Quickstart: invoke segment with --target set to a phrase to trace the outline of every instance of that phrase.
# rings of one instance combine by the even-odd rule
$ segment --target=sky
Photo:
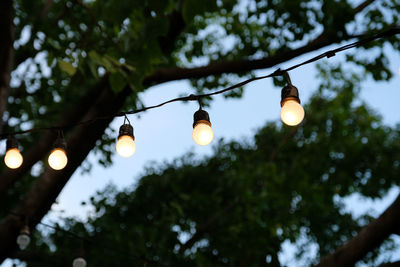
[[[80,170],[76,171],[52,207],[51,213],[45,218],[45,222],[53,222],[62,217],[74,216],[78,220],[85,220],[90,208],[86,206],[81,206],[81,201],[87,201],[96,191],[102,190],[112,182],[120,189],[133,185],[144,172],[146,167],[166,161],[170,161],[189,152],[194,152],[199,158],[212,154],[212,146],[200,147],[193,142],[191,134],[192,132],[193,114],[199,107],[196,103],[185,103],[177,102],[141,114],[140,118],[135,115],[128,116],[135,130],[136,153],[131,157],[126,159],[114,154],[112,166],[105,168],[96,164],[97,156],[91,153],[88,160],[95,165],[89,174],[82,174]],[[222,96],[216,96],[208,109],[215,137],[213,143],[222,138],[226,140],[242,140],[251,138],[259,128],[263,126],[268,121],[276,121],[280,119],[280,88],[274,87],[270,79],[253,82],[246,86],[242,99],[226,99]],[[367,102],[374,110],[381,114],[385,123],[392,126],[399,122],[398,101],[400,97],[400,77],[399,73],[400,61],[399,53],[389,50],[391,63],[390,67],[396,75],[390,83],[374,82],[368,79],[362,83],[361,98]],[[178,81],[152,87],[141,95],[145,105],[153,105],[178,96],[182,94],[189,94],[193,92],[190,85],[187,81]],[[368,211],[377,217],[395,198],[399,194],[399,189],[393,188],[383,200],[367,200],[356,194],[346,198],[346,209],[352,212],[356,216]],[[290,72],[292,82],[299,90],[302,101],[307,102],[310,96],[315,92],[317,84],[315,76],[315,64],[310,64]],[[302,61],[327,50],[326,48],[315,52],[304,55],[272,69],[259,70],[255,73],[259,76],[268,74],[278,67],[284,68]],[[295,266],[293,245],[288,242],[284,242],[280,260],[290,266]],[[116,131],[123,122],[122,118],[113,120],[112,126]],[[329,59],[334,62],[341,61],[345,59],[339,56]],[[9,260],[0,266],[6,267],[11,266]],[[310,248],[310,255],[315,254],[316,248]],[[400,239],[396,240],[400,245]]]

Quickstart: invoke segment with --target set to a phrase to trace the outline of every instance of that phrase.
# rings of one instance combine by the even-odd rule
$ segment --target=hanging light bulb
[[[80,257],[79,257],[75,259],[74,260],[72,265],[74,266],[72,267],[86,267],[87,264],[84,258]]]
[[[133,128],[130,124],[130,123],[126,124],[124,121],[124,124],[120,127],[119,132],[118,140],[116,144],[116,150],[119,155],[126,158],[131,156],[135,153],[136,149],[136,145],[134,141],[135,139],[133,132]]]
[[[20,249],[23,250],[29,245],[30,241],[30,235],[29,228],[26,224],[22,229],[19,235],[18,236],[16,241]]]
[[[283,88],[281,92],[281,118],[284,123],[290,126],[295,126],[301,123],[304,117],[305,113],[303,108],[300,103],[298,89],[294,86],[292,84],[289,76],[286,71],[285,76],[286,80],[287,78],[288,85]]]
[[[67,146],[65,141],[61,134],[56,140],[54,144],[53,149],[50,154],[48,158],[48,162],[51,168],[55,170],[60,170],[64,168],[67,164],[68,160],[66,152],[66,148]]]
[[[23,158],[18,148],[18,144],[15,138],[11,136],[7,139],[6,144],[6,152],[5,156],[4,161],[7,167],[13,169],[19,168],[22,164],[23,162]]]
[[[212,131],[209,115],[206,111],[202,110],[201,105],[199,109],[199,110],[194,113],[194,119],[192,137],[196,144],[203,146],[210,144],[212,141],[214,136],[213,129]]]

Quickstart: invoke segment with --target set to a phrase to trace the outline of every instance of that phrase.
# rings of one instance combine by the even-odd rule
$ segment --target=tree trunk
[[[13,47],[14,37],[13,12],[12,0],[2,0],[0,3],[0,34],[1,38],[0,47],[0,132],[3,126],[3,114],[6,109],[9,92],[10,85],[11,73],[13,65],[13,57],[14,51]]]

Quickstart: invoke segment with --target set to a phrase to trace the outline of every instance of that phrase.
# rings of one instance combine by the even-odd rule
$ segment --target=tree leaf
[[[114,92],[117,93],[121,91],[126,85],[127,83],[123,76],[122,76],[117,72],[110,74],[109,81],[111,87]]]
[[[72,63],[61,60],[58,60],[58,64],[61,70],[67,73],[71,76],[72,76],[76,73],[76,69],[72,64]]]

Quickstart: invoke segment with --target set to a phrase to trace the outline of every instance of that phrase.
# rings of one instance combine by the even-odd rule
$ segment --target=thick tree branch
[[[156,70],[150,75],[144,79],[143,84],[146,86],[150,86],[166,82],[185,79],[194,79],[203,78],[212,75],[218,75],[226,73],[242,73],[254,70],[268,68],[272,67],[307,53],[330,45],[339,42],[351,39],[350,35],[338,39],[335,33],[330,31],[330,29],[325,29],[324,32],[304,46],[292,50],[276,53],[275,55],[264,58],[251,60],[247,59],[227,61],[217,62],[212,62],[206,66],[190,68],[163,68]],[[354,17],[371,4],[375,0],[366,0],[353,9]]]
[[[51,148],[57,136],[52,132],[46,131],[42,136],[27,152],[23,153],[24,159],[24,164],[19,168],[14,170],[6,168],[0,175],[0,196],[4,195],[4,192],[16,181],[31,169],[31,167],[45,156]],[[89,109],[94,101],[98,98],[107,82],[108,77],[103,77],[100,82],[87,91],[87,93],[80,99],[76,103],[73,108],[64,112],[57,121],[59,125],[68,125],[73,124],[81,120],[84,115]]]
[[[398,228],[394,233],[394,234],[399,235],[400,235],[400,224]]]
[[[354,266],[354,264],[360,260],[369,252],[381,245],[383,241],[398,229],[400,222],[400,194],[395,201],[375,220],[365,227],[353,238],[345,244],[337,249],[331,254],[322,259],[316,267],[321,267]]]
[[[354,9],[355,14],[357,14],[364,10],[367,7],[376,0],[367,0],[361,3],[356,7]]]
[[[152,74],[144,79],[143,84],[146,86],[150,86],[171,81],[186,79],[196,79],[206,77],[212,75],[218,75],[226,73],[241,73],[259,69],[268,68],[284,62],[304,54],[324,47],[339,41],[345,41],[329,37],[328,33],[325,32],[306,45],[296,49],[276,54],[266,58],[251,60],[247,59],[217,62],[213,62],[206,66],[190,68],[168,68],[155,70]]]
[[[175,10],[168,15],[168,18],[170,26],[168,32],[165,36],[161,36],[158,38],[159,44],[163,53],[166,55],[170,54],[173,50],[175,42],[175,41],[184,29],[185,25],[184,19],[183,18],[181,12]]]
[[[112,119],[111,118],[98,121],[92,124],[76,127],[67,139],[68,145],[68,165],[61,171],[57,171],[47,168],[41,177],[40,177],[21,201],[13,210],[13,214],[22,214],[29,218],[29,224],[32,230],[47,212],[71,176],[95,145],[97,141],[102,135]],[[120,94],[116,95],[109,89],[107,84],[107,88],[102,89],[102,94],[89,110],[83,119],[86,120],[117,112],[121,107],[124,100],[131,90],[126,87]],[[15,239],[18,233],[21,223],[19,219],[14,215],[10,214],[3,219],[0,224],[0,262],[9,256],[11,252],[15,249]]]
[[[380,265],[379,267],[400,267],[400,261],[395,261],[397,262],[391,262],[385,263]]]
[[[6,108],[10,86],[11,73],[13,65],[13,59],[14,51],[13,47],[14,37],[13,12],[12,0],[4,0],[0,2],[0,34],[1,38],[0,47],[0,130],[2,129],[3,123],[3,114]]]

